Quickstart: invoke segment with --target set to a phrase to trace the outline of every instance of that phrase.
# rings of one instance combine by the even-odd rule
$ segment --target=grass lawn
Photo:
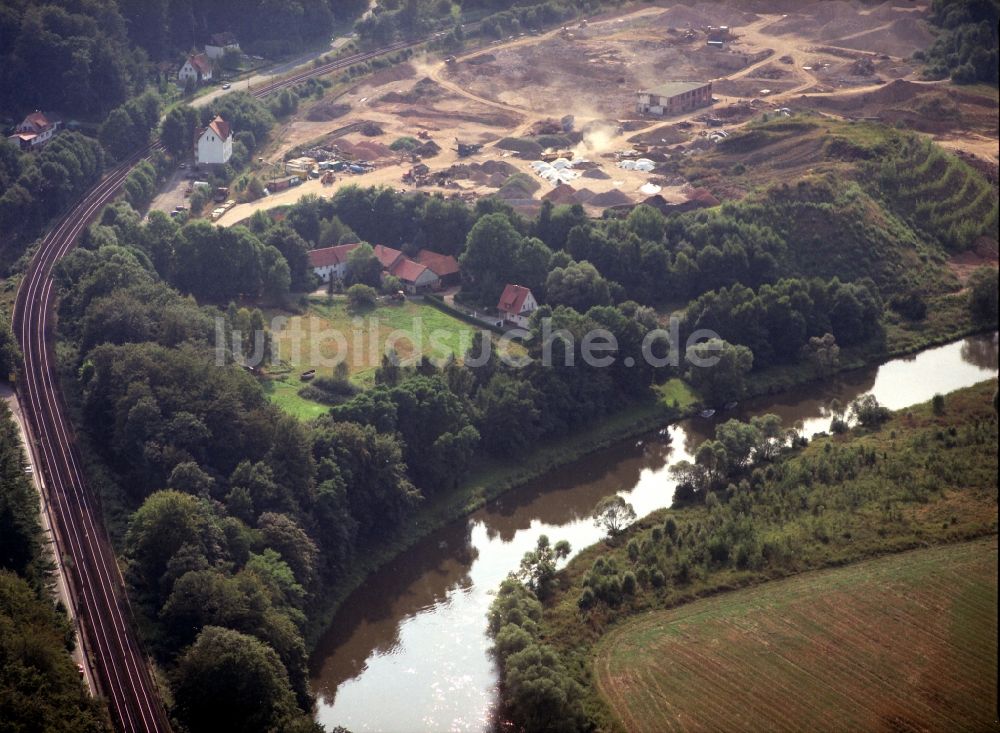
[[[315,369],[318,376],[332,376],[336,362],[343,355],[349,368],[351,381],[365,389],[374,385],[375,372],[381,361],[387,344],[393,344],[404,364],[424,356],[434,359],[443,359],[452,355],[460,359],[472,343],[475,328],[427,304],[414,301],[386,303],[358,312],[349,309],[345,298],[311,297],[308,312],[300,316],[276,311],[267,313],[267,317],[286,316],[288,320],[284,327],[272,333],[276,362],[281,365],[269,371],[273,378],[264,382],[264,387],[270,399],[290,413],[306,420],[326,412],[327,406],[299,397],[298,390],[305,384],[299,379],[302,372]]]
[[[691,407],[699,401],[699,397],[686,382],[678,378],[673,378],[662,384],[655,387],[655,391],[659,396],[662,403],[667,406],[674,407],[683,413],[687,412]]]
[[[824,570],[700,600],[675,609],[635,617],[612,631],[598,644],[595,671],[597,686],[627,731],[715,730],[994,730],[997,672],[997,541],[995,537],[958,545],[919,550],[830,570]]]

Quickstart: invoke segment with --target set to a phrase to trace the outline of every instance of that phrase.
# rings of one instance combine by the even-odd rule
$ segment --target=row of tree
[[[51,562],[44,546],[39,517],[39,500],[31,479],[24,471],[25,459],[18,429],[7,403],[0,400],[0,719],[5,730],[71,730],[86,733],[104,733],[110,729],[102,704],[89,697],[70,655],[77,642],[64,607],[53,602]]]
[[[892,416],[873,399],[860,399],[851,408],[863,428],[848,434],[806,443],[798,439],[788,451],[788,438],[775,415],[763,415],[747,423],[732,420],[718,427],[715,437],[695,448],[696,463],[677,466],[679,505],[646,517],[608,541],[582,551],[566,570],[549,578],[547,596],[529,573],[506,579],[490,609],[490,629],[501,674],[504,714],[514,726],[529,730],[562,730],[561,720],[571,720],[570,730],[608,729],[616,724],[598,696],[591,676],[598,640],[612,626],[635,614],[676,607],[697,597],[816,568],[866,559],[874,554],[908,549],[914,531],[934,542],[953,542],[990,532],[996,486],[996,387],[986,382],[965,392],[910,409],[892,424],[893,450],[884,451],[884,440],[869,435]],[[931,510],[952,504],[956,492],[970,505],[943,526]],[[526,655],[545,659],[544,669],[524,666]],[[697,492],[688,492],[690,482],[700,482]]]

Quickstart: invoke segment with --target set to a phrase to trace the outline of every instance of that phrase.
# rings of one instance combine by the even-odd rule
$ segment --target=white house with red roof
[[[233,132],[231,126],[220,116],[216,116],[200,135],[197,145],[197,160],[199,164],[220,165],[227,163],[232,154],[233,144]]]
[[[210,81],[213,75],[213,62],[206,53],[191,54],[182,66],[178,72],[178,79],[182,84],[186,84],[190,80],[199,83]]]
[[[58,121],[52,121],[43,113],[37,110],[28,115],[24,119],[15,129],[14,133],[7,138],[16,144],[23,150],[31,150],[45,144],[57,132],[61,125]]]
[[[359,247],[360,243],[351,243],[332,246],[308,251],[309,264],[315,274],[324,282],[328,282],[332,279],[343,279],[346,275],[348,257],[351,251]]]
[[[497,308],[503,321],[515,324],[522,327],[528,327],[531,314],[538,309],[538,303],[529,288],[514,284],[507,284],[500,298]]]
[[[437,275],[427,267],[404,256],[400,250],[382,245],[376,245],[373,250],[382,267],[382,277],[393,276],[397,277],[406,291],[413,294],[436,287],[440,281]],[[358,243],[352,243],[311,250],[308,254],[310,266],[315,274],[324,282],[328,282],[332,279],[344,279],[347,274],[348,259],[351,252],[361,245]]]

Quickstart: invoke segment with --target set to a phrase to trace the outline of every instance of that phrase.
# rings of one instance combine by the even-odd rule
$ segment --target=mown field
[[[381,361],[385,346],[392,338],[398,355],[405,360],[422,356],[441,359],[451,355],[461,358],[472,343],[474,327],[428,305],[410,300],[400,303],[383,303],[358,313],[349,309],[346,298],[330,299],[314,296],[307,312],[301,316],[270,311],[268,318],[284,314],[288,319],[285,327],[274,332],[274,358],[282,366],[271,371],[275,378],[264,381],[264,387],[270,399],[292,415],[309,420],[326,412],[329,407],[299,396],[298,392],[304,385],[299,376],[305,370],[316,369],[318,376],[332,376],[336,359],[342,346],[352,382],[361,388],[373,386],[375,372]]]
[[[795,731],[887,730],[892,731],[997,730],[997,541],[994,537],[957,545],[918,550],[842,568],[821,571],[696,601],[676,609],[643,615],[616,628],[596,646],[595,683],[624,728],[631,732],[696,730]]]

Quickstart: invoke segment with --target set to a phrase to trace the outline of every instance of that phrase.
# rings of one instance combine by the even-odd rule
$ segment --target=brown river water
[[[589,515],[600,499],[615,492],[625,496],[640,516],[671,504],[674,486],[667,469],[673,463],[688,458],[696,445],[711,435],[717,421],[771,412],[780,415],[786,426],[797,425],[806,436],[828,428],[830,417],[825,407],[834,397],[845,403],[869,391],[883,404],[896,410],[996,376],[998,365],[997,334],[969,338],[873,367],[843,374],[821,385],[813,384],[778,395],[747,401],[731,412],[720,412],[711,419],[690,419],[669,427],[672,440],[666,444],[654,434],[597,452],[506,494],[466,518],[438,530],[374,574],[348,598],[313,656],[312,686],[317,698],[317,719],[328,731],[339,724],[357,732],[406,733],[492,730],[498,673],[488,652],[490,641],[486,634],[486,613],[497,586],[544,533],[553,541],[568,540],[576,552],[602,538]]]

